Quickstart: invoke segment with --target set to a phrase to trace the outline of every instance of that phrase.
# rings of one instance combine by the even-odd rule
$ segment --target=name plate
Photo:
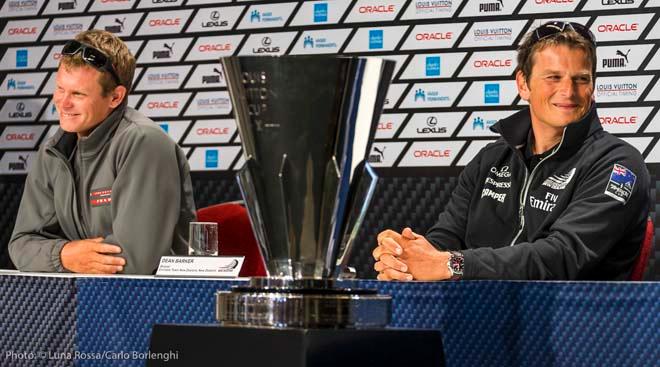
[[[204,277],[237,278],[244,261],[244,256],[163,256],[160,261],[159,266],[155,275],[166,277]]]

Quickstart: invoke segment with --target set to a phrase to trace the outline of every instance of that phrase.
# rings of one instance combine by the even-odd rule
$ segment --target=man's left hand
[[[383,280],[397,280],[408,281],[413,279],[412,275],[407,273],[408,268],[407,265],[400,261],[397,257],[404,251],[400,243],[404,241],[401,235],[395,231],[387,229],[377,235],[378,246],[373,250],[372,255],[376,261],[373,268],[379,273],[376,279]]]

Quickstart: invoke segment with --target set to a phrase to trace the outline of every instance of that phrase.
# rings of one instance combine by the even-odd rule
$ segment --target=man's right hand
[[[126,261],[121,257],[109,255],[110,254],[118,254],[122,252],[119,246],[103,243],[103,237],[96,238],[72,241],[64,245],[60,253],[61,262],[63,267],[72,272],[77,273],[104,274],[114,274],[122,271]]]

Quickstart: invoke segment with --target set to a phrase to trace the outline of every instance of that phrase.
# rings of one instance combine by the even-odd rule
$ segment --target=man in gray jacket
[[[135,67],[135,59],[126,46],[119,38],[105,31],[92,30],[81,33],[63,47],[53,100],[60,117],[60,127],[53,137],[42,145],[28,175],[14,230],[9,245],[10,256],[19,270],[53,272],[151,274],[157,268],[160,256],[187,253],[187,228],[195,212],[189,168],[184,152],[155,123],[127,105],[127,95],[132,83]]]

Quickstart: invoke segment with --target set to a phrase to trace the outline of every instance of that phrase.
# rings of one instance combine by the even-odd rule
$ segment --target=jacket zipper
[[[563,143],[566,130],[566,128],[564,128],[561,139],[559,145],[555,148],[551,154],[541,160],[534,168],[529,176],[527,174],[528,170],[525,164],[525,178],[524,182],[523,189],[519,198],[519,217],[520,227],[518,232],[510,244],[510,247],[514,245],[519,237],[522,233],[524,229],[525,222],[524,217],[524,208],[525,208],[528,191],[530,186],[538,167],[545,161],[555,155],[560,148]]]
[[[64,156],[60,152],[55,149],[47,148],[48,152],[55,155],[59,159],[63,162],[70,176],[72,183],[75,179],[72,168]],[[79,211],[79,208],[77,206],[78,197],[75,182],[72,186],[75,210]],[[74,224],[74,226],[78,232],[79,237],[82,239],[88,238],[84,230],[84,225],[85,224],[81,223],[81,228],[79,228],[83,231],[82,235],[78,230],[78,226]],[[81,216],[82,216],[82,213],[77,213]],[[81,218],[78,219],[81,220]]]

